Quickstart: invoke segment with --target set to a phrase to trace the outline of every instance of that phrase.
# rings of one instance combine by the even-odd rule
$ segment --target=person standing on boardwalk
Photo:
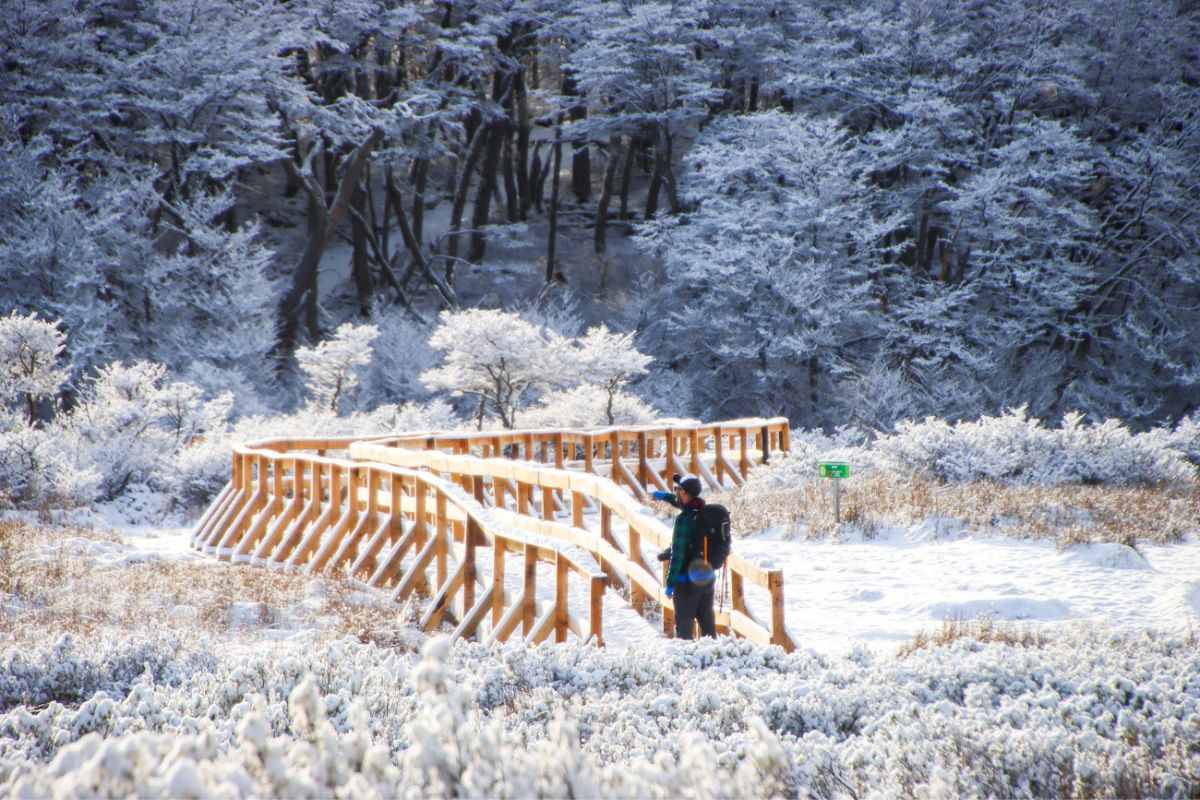
[[[702,547],[704,536],[702,516],[705,503],[700,496],[703,486],[696,476],[681,477],[675,474],[675,495],[660,491],[652,493],[654,498],[666,502],[681,511],[675,519],[671,547],[659,553],[658,560],[670,562],[666,583],[666,595],[674,600],[676,635],[678,639],[693,639],[693,626],[698,620],[702,636],[716,637],[714,609],[714,581],[711,568],[702,560],[695,570],[692,565],[703,557]]]

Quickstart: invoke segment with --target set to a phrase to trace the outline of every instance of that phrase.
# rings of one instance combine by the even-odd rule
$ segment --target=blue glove
[[[665,501],[672,497],[671,493],[660,491],[656,491],[652,493],[652,497],[656,500]]]
[[[665,593],[668,598],[673,598],[675,590],[675,586],[672,584],[666,587]]]

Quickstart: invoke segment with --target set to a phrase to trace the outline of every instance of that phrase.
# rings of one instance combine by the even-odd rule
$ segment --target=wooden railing
[[[640,507],[648,487],[664,487],[671,472],[694,472],[715,488],[724,476],[739,484],[753,464],[789,446],[784,420],[751,420],[696,427],[417,435],[368,439],[335,438],[264,441],[234,448],[232,480],[197,523],[192,545],[219,558],[305,572],[341,575],[387,591],[400,603],[415,595],[429,599],[420,623],[428,631],[450,618],[456,636],[506,641],[519,626],[529,641],[565,640],[568,633],[603,644],[603,598],[610,583],[637,613],[650,615],[650,600],[662,605],[664,632],[673,633],[673,606],[642,548],[647,543],[657,548],[670,545],[670,528]],[[730,608],[718,614],[718,630],[793,649],[784,625],[782,572],[762,569],[735,554],[729,558]],[[584,581],[588,607],[585,625],[570,609],[570,577]],[[747,605],[746,586],[759,587],[769,607],[769,623],[761,623]],[[538,564],[554,565],[553,596],[538,600]],[[510,556],[520,558],[519,573],[510,572]],[[490,548],[492,558],[480,560],[479,549]],[[566,551],[572,546],[584,552],[577,558]],[[595,561],[600,571],[589,569],[584,559]]]

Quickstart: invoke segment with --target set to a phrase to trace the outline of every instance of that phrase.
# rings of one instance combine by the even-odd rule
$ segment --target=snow
[[[1141,544],[1138,550],[1116,543],[1077,545],[1060,552],[1051,542],[987,536],[969,532],[955,520],[932,517],[910,527],[885,529],[873,540],[814,541],[787,539],[787,531],[773,530],[734,540],[735,551],[761,565],[784,569],[787,626],[799,647],[837,655],[861,647],[888,653],[920,632],[937,628],[943,620],[970,620],[981,616],[1049,629],[1080,623],[1100,623],[1130,630],[1153,628],[1179,631],[1200,625],[1200,542],[1190,540],[1174,545]],[[189,549],[187,528],[128,525],[113,528],[123,539],[118,543],[72,538],[61,543],[104,567],[116,567],[153,559],[200,560],[218,569],[230,568]],[[321,621],[328,590],[325,580],[310,580],[297,609],[263,609],[260,603],[234,599],[229,623],[243,628],[271,620],[271,638],[308,635]],[[661,637],[661,626],[636,614],[615,591],[605,593],[604,626],[606,647],[618,651],[648,646]],[[348,594],[349,602],[388,607],[386,593],[363,586]],[[548,565],[539,565],[539,600],[553,602],[553,575]],[[768,619],[766,593],[748,586],[748,604],[760,619]],[[570,607],[577,612],[587,608],[586,586],[572,579]],[[507,570],[508,590],[520,593],[519,570]],[[173,614],[181,619],[196,615],[195,609],[179,605]],[[480,559],[480,578],[490,581],[490,559]],[[567,547],[573,558],[588,563],[582,551]],[[310,622],[299,625],[293,612],[306,612]]]
[[[1185,630],[1200,623],[1200,541],[1171,545],[1139,545],[1140,552],[1119,544],[1077,545],[1059,553],[1052,542],[969,535],[935,518],[910,527],[889,529],[870,541],[799,541],[784,539],[785,531],[769,531],[734,541],[735,551],[761,564],[784,569],[786,614],[788,629],[801,647],[839,654],[861,645],[886,651],[947,619],[973,619],[981,615],[1047,628],[1077,623],[1104,623],[1131,630],[1150,628]]]

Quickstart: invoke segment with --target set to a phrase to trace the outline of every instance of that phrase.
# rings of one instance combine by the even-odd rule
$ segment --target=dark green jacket
[[[667,579],[667,586],[676,585],[686,570],[686,560],[694,537],[700,530],[699,514],[704,505],[703,500],[696,498],[688,508],[681,508],[677,498],[673,496],[665,501],[674,507],[681,509],[674,523],[670,564]]]

